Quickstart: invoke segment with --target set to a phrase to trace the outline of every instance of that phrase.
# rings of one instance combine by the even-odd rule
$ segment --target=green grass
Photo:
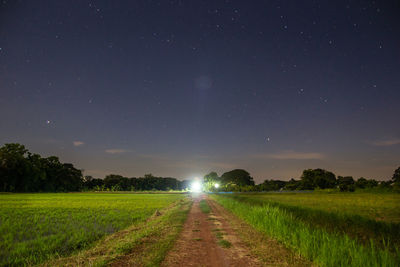
[[[303,217],[284,207],[298,207],[300,210],[302,203],[298,200],[292,202],[293,206],[286,205],[281,206],[277,204],[277,197],[274,196],[274,202],[262,200],[264,194],[254,195],[213,195],[212,197],[223,206],[247,222],[258,230],[273,238],[277,239],[288,247],[293,249],[298,252],[303,256],[322,266],[398,266],[400,263],[400,256],[398,247],[394,247],[392,253],[387,249],[383,249],[375,246],[373,240],[366,244],[362,244],[357,240],[343,233],[336,231],[329,231],[325,229],[323,225],[316,226],[312,224],[315,217],[311,217],[311,222],[305,219],[309,212],[316,211],[308,207],[301,211],[305,213]],[[319,198],[314,198],[313,194],[306,194],[317,201],[319,200],[327,202],[329,196],[323,196],[319,194]],[[325,210],[319,215],[333,214]],[[335,203],[331,203],[331,206],[340,205],[340,200]],[[355,215],[362,219],[363,217],[359,215]],[[288,196],[283,196],[287,200]],[[268,199],[269,195],[264,198]],[[306,197],[302,195],[301,198]]]
[[[374,220],[395,223],[400,223],[400,194],[392,193],[342,193],[338,192],[332,193],[317,192],[315,193],[272,193],[250,194],[246,194],[245,197],[250,198],[273,202],[277,202],[288,205],[306,207],[331,212],[344,214],[357,215]]]
[[[199,206],[202,212],[207,214],[210,213],[211,210],[206,200],[202,199],[204,200],[202,200],[199,202]]]
[[[224,248],[229,248],[233,245],[228,241],[223,239],[219,239],[221,240],[218,240],[218,245],[219,245]]]
[[[369,244],[371,240],[378,246],[382,248],[387,248],[394,252],[400,245],[400,223],[397,223],[400,209],[400,194],[372,194],[336,193],[332,194],[322,193],[272,193],[267,194],[245,194],[231,196],[240,201],[248,203],[252,205],[261,205],[268,204],[286,211],[296,218],[313,227],[319,227],[329,232],[346,234],[364,244]],[[374,213],[385,214],[391,214],[386,221],[373,219]]]
[[[105,236],[113,233],[132,225],[138,225],[150,217],[155,211],[166,207],[174,202],[185,197],[184,195],[174,194],[142,194],[78,193],[65,194],[60,193],[56,194],[0,194],[0,266],[21,265],[31,265],[38,264],[55,257],[69,255],[76,251],[91,247],[96,241]]]
[[[186,199],[175,202],[173,205],[161,210],[161,215],[157,216],[153,216],[140,224],[131,226],[114,234],[110,235],[96,243],[96,245],[90,249],[76,252],[71,256],[49,261],[43,265],[48,266],[107,266],[111,264],[129,266],[159,266],[164,259],[167,253],[173,246],[182,229],[192,202]]]

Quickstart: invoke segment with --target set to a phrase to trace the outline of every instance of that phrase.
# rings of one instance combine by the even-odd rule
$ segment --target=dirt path
[[[180,237],[176,242],[174,247],[167,256],[162,265],[163,266],[228,266],[261,266],[257,259],[250,255],[248,248],[244,244],[238,237],[233,230],[231,226],[222,214],[220,209],[215,206],[212,201],[208,200],[205,194],[195,197],[193,205],[186,221]],[[209,214],[203,213],[200,209],[199,204],[202,199],[207,200],[211,209]]]

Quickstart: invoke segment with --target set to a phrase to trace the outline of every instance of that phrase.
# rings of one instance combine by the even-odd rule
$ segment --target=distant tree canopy
[[[43,159],[40,155],[31,153],[22,144],[12,143],[0,147],[0,192],[62,192],[87,190],[104,191],[143,191],[158,190],[162,191],[177,190],[184,190],[190,187],[191,180],[181,181],[175,178],[167,177],[156,177],[151,174],[145,174],[144,177],[130,178],[115,174],[111,174],[102,179],[87,176],[83,177],[82,172],[69,163],[61,163],[57,157],[51,156]],[[265,180],[262,184],[255,185],[254,180],[246,170],[238,169],[226,172],[219,177],[215,171],[205,175],[203,181],[203,188],[207,191],[238,191],[242,192],[261,191],[329,189],[336,188],[342,191],[353,191],[357,189],[366,189],[376,187],[386,190],[400,190],[400,167],[395,170],[391,180],[379,182],[373,179],[360,178],[356,181],[350,176],[336,176],[332,172],[321,169],[310,169],[304,170],[299,180],[292,179],[288,181],[274,180]]]
[[[40,155],[31,153],[21,144],[11,143],[13,144],[6,144],[0,148],[0,190],[7,192],[37,192],[41,191],[46,192],[77,191],[81,190],[83,183],[82,171],[77,169],[71,164],[65,163],[61,163],[57,157],[42,158]]]
[[[221,179],[222,184],[228,185],[226,184],[228,184],[240,186],[246,186],[250,185],[250,186],[254,185],[254,181],[253,179],[248,172],[242,169],[236,169],[222,174]]]
[[[392,177],[392,181],[395,183],[400,185],[400,167],[398,168],[394,171],[394,173]]]
[[[276,191],[282,189],[288,182],[283,181],[279,180],[266,180],[261,184],[258,186],[260,187],[258,191]]]
[[[340,190],[341,191],[351,191],[351,192],[355,191],[355,182],[353,178],[354,177],[348,176],[345,177],[339,176],[338,177],[337,183]]]
[[[216,172],[210,172],[210,173],[205,175],[203,179],[203,186],[204,190],[209,191],[216,191],[217,188],[215,187],[216,185],[220,186],[221,184],[221,179]]]
[[[308,190],[316,188],[322,188],[320,189],[330,188],[334,188],[336,185],[336,176],[331,172],[321,169],[306,169],[308,170],[304,170],[301,179],[300,189],[304,190]]]
[[[355,183],[355,187],[358,188],[364,189],[367,188],[372,188],[378,186],[379,182],[373,179],[367,179],[363,177],[360,177]]]
[[[307,169],[303,171],[299,181],[293,178],[288,181],[276,180],[266,180],[262,183],[255,185],[253,180],[248,172],[244,170],[235,170],[225,173],[220,178],[214,171],[204,176],[204,187],[206,191],[228,191],[249,192],[292,190],[304,190],[327,189],[333,189],[343,191],[352,192],[357,189],[367,189],[376,187],[383,188],[386,190],[396,189],[397,187],[400,192],[400,185],[396,187],[395,179],[388,181],[383,181],[379,182],[373,179],[360,178],[356,181],[350,176],[339,176],[336,178],[335,174],[329,171],[322,169]],[[219,189],[211,186],[209,186],[218,182],[220,185]],[[400,168],[395,171],[394,178],[397,172],[400,173]]]
[[[71,163],[61,163],[57,157],[53,156],[47,158],[43,158],[39,155],[30,153],[22,144],[6,144],[0,148],[0,191],[5,192],[66,192],[86,190],[113,191],[161,190],[165,191],[170,190],[182,190],[189,187],[189,181],[180,181],[175,178],[169,178],[155,177],[151,174],[147,174],[142,178],[129,178],[114,174],[107,175],[104,179],[97,179],[90,176],[83,177],[82,171],[77,169]]]
[[[187,182],[178,180],[175,178],[166,177],[168,178],[156,177],[151,174],[146,174],[141,178],[129,178],[118,175],[112,174],[107,176],[103,179],[89,179],[89,181],[86,181],[84,185],[85,189],[90,190],[105,191],[103,190],[118,191],[146,191],[157,190],[161,191],[178,190],[184,190],[189,186]]]

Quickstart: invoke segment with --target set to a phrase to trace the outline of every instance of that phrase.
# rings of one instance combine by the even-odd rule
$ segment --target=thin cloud
[[[78,146],[84,145],[84,142],[80,141],[73,141],[73,145],[77,147]]]
[[[282,160],[313,160],[318,159],[316,160],[323,159],[325,156],[323,154],[314,152],[303,152],[287,151],[283,151],[278,153],[272,154],[261,155],[258,157],[264,158],[268,158]]]
[[[109,149],[105,150],[106,153],[113,154],[120,154],[124,153],[129,152],[129,150],[121,149]]]
[[[391,146],[400,144],[400,139],[387,139],[385,140],[381,140],[370,142],[368,142],[372,145],[377,146]]]

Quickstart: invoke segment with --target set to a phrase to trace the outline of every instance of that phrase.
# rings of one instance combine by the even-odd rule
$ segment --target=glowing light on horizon
[[[194,192],[201,192],[202,188],[202,186],[200,182],[198,181],[194,181],[191,185],[191,191]]]

